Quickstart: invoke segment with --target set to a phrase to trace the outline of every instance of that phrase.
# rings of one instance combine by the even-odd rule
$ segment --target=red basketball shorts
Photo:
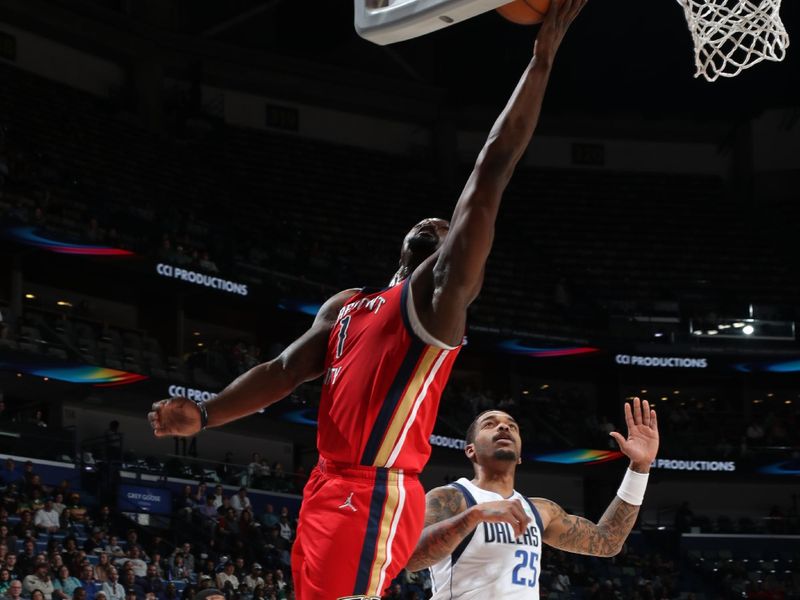
[[[424,522],[425,495],[416,475],[393,469],[335,465],[321,458],[319,465],[315,467],[304,490],[296,539],[292,551],[292,568],[297,600],[338,600],[342,598],[378,598],[405,566],[417,544]]]

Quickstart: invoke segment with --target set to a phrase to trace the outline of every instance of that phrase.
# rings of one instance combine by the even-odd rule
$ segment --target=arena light
[[[794,321],[784,321],[760,319],[753,317],[754,310],[751,306],[750,317],[735,319],[716,319],[712,320],[694,319],[690,322],[689,333],[694,337],[701,337],[714,336],[734,340],[754,339],[765,340],[777,340],[794,341],[796,337]]]
[[[37,297],[34,294],[30,293],[26,293],[24,297],[29,300],[33,300]]]

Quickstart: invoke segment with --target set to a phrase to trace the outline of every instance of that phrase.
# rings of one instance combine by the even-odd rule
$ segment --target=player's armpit
[[[531,498],[545,521],[543,539],[548,545],[568,552],[603,557],[610,557],[619,553],[635,523],[640,507],[628,504],[616,496],[597,524],[579,516],[568,514],[557,504],[549,500],[541,498]]]
[[[426,507],[424,528],[419,541],[406,567],[410,571],[418,571],[437,563],[453,552],[456,547],[469,533],[475,526],[467,516],[466,511],[467,507],[465,498],[461,492],[451,486],[444,486],[433,490],[426,495]]]
[[[205,403],[208,414],[208,427],[217,427],[251,414],[284,398],[301,384],[323,374],[328,338],[342,306],[357,290],[346,290],[330,298],[321,308],[311,327],[288,347],[276,358],[251,369],[239,377],[214,398]]]

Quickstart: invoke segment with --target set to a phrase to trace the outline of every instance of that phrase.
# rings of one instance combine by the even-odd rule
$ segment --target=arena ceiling
[[[784,64],[763,63],[736,79],[711,83],[694,79],[692,45],[681,8],[675,0],[591,0],[565,41],[553,80],[550,110],[562,106],[569,111],[606,113],[620,111],[659,115],[703,115],[716,110],[734,116],[777,106],[800,106],[800,1],[785,0],[781,14],[795,41]],[[218,2],[211,0],[183,0],[188,31],[232,43],[351,68],[438,85],[449,90],[449,101],[459,105],[503,102],[528,58],[536,29],[512,25],[492,12],[438,33],[383,49],[362,40],[353,32],[351,0],[285,0]]]
[[[351,0],[72,0],[50,0],[73,9],[83,4],[128,14],[131,18],[155,20],[162,26],[190,36],[198,36],[258,52],[289,56],[397,79],[428,84],[447,89],[447,101],[455,107],[502,105],[529,56],[536,29],[509,24],[493,12],[425,37],[383,48],[360,39],[354,32]],[[800,1],[784,0],[782,16],[794,40],[785,63],[763,63],[733,79],[722,79],[714,83],[694,79],[692,44],[681,8],[675,0],[590,0],[563,45],[549,92],[548,111],[602,118],[618,114],[636,114],[651,119],[686,118],[700,122],[719,119],[737,122],[772,107],[800,107]]]

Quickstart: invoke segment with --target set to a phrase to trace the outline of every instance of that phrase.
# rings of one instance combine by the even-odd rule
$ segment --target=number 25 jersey
[[[538,583],[541,559],[543,527],[539,513],[531,501],[516,490],[511,498],[519,501],[531,521],[526,530],[520,537],[515,538],[511,526],[506,522],[481,522],[455,549],[451,555],[431,567],[433,590],[432,600],[538,600],[540,596]],[[502,495],[482,489],[463,477],[453,484],[464,495],[468,507],[487,502],[503,500]]]

